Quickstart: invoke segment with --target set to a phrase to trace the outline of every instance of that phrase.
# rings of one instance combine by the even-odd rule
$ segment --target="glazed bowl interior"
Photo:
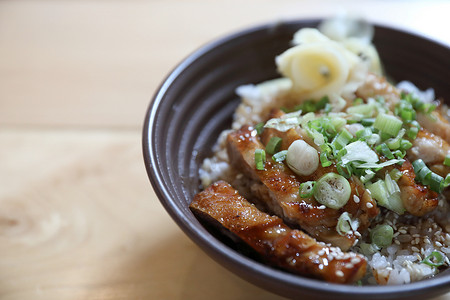
[[[156,93],[148,109],[143,129],[143,149],[145,163],[150,180],[157,195],[167,211],[185,233],[216,261],[243,278],[261,287],[286,297],[299,298],[306,296],[327,299],[359,299],[363,297],[370,299],[412,299],[435,296],[450,291],[450,269],[433,278],[410,284],[394,286],[352,286],[326,283],[291,274],[269,267],[241,253],[224,237],[205,228],[190,211],[188,206],[199,189],[200,182],[198,172],[202,160],[212,154],[212,148],[221,131],[230,127],[233,113],[240,100],[235,93],[236,87],[243,84],[256,83],[279,77],[276,68],[274,58],[288,48],[294,32],[303,27],[317,27],[318,20],[274,23],[249,29],[229,36],[204,46],[189,56],[174,69],[164,81]],[[386,72],[392,80],[410,80],[422,89],[433,87],[437,96],[450,100],[450,71],[449,48],[425,38],[383,26],[375,26],[374,43],[378,50]]]

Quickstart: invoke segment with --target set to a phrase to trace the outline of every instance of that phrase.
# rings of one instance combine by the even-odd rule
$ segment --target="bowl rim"
[[[254,283],[251,274],[255,273],[263,280],[278,283],[282,288],[286,285],[292,290],[300,288],[316,293],[332,295],[337,298],[344,295],[353,297],[374,295],[388,299],[401,297],[406,298],[410,296],[423,294],[450,285],[450,276],[446,275],[441,277],[400,285],[378,286],[360,286],[330,283],[308,278],[278,270],[253,260],[228,247],[207,231],[200,223],[193,224],[180,208],[175,204],[176,200],[171,197],[169,189],[165,184],[158,170],[158,159],[154,145],[150,143],[155,132],[155,119],[165,95],[177,77],[205,54],[223,46],[238,38],[282,24],[303,26],[307,24],[320,22],[322,18],[312,18],[310,19],[294,19],[263,23],[230,33],[213,40],[199,47],[183,59],[169,72],[156,90],[148,107],[145,116],[142,134],[142,148],[145,167],[153,189],[160,202],[171,217],[187,236],[197,244],[210,256],[224,267]],[[423,35],[390,25],[383,25],[371,21],[375,28],[391,31],[404,35],[411,36],[428,41],[450,50],[449,46],[437,40]],[[442,294],[436,291],[435,295]],[[239,269],[241,274],[236,273]]]

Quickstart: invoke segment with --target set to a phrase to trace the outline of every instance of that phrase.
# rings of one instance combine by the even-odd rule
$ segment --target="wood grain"
[[[160,205],[147,178],[141,152],[141,127],[146,109],[152,94],[168,71],[186,55],[206,42],[243,27],[284,18],[328,16],[343,6],[372,20],[414,30],[450,44],[449,22],[447,16],[449,1],[305,1],[255,1],[179,1],[61,0],[2,0],[0,6],[0,178],[0,300],[59,299],[283,299],[250,284],[227,271],[209,258],[183,234]],[[450,300],[449,293],[437,299]]]

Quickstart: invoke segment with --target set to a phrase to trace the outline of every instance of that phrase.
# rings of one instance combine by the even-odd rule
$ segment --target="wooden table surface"
[[[0,299],[283,299],[250,284],[224,269],[206,255],[180,231],[159,203],[151,187],[144,168],[141,150],[141,127],[150,98],[165,75],[183,58],[202,44],[244,27],[282,19],[325,17],[344,10],[361,15],[372,21],[401,28],[427,36],[450,46],[450,1],[396,1],[378,0],[356,1],[274,1],[262,0],[194,1],[48,0],[2,0],[0,6],[0,183]],[[437,299],[450,300],[450,293]]]

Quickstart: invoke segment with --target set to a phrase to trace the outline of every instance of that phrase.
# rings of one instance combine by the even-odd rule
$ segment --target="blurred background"
[[[426,0],[353,0],[279,1],[257,0],[244,1],[168,0],[127,1],[119,0],[0,0],[0,7],[0,222],[0,299],[282,299],[242,280],[210,259],[179,230],[159,203],[147,178],[141,152],[141,131],[146,109],[154,92],[167,74],[187,55],[206,43],[245,27],[286,19],[328,17],[344,11],[362,16],[373,22],[413,32],[450,46],[450,1]],[[439,299],[450,299],[449,293]]]

